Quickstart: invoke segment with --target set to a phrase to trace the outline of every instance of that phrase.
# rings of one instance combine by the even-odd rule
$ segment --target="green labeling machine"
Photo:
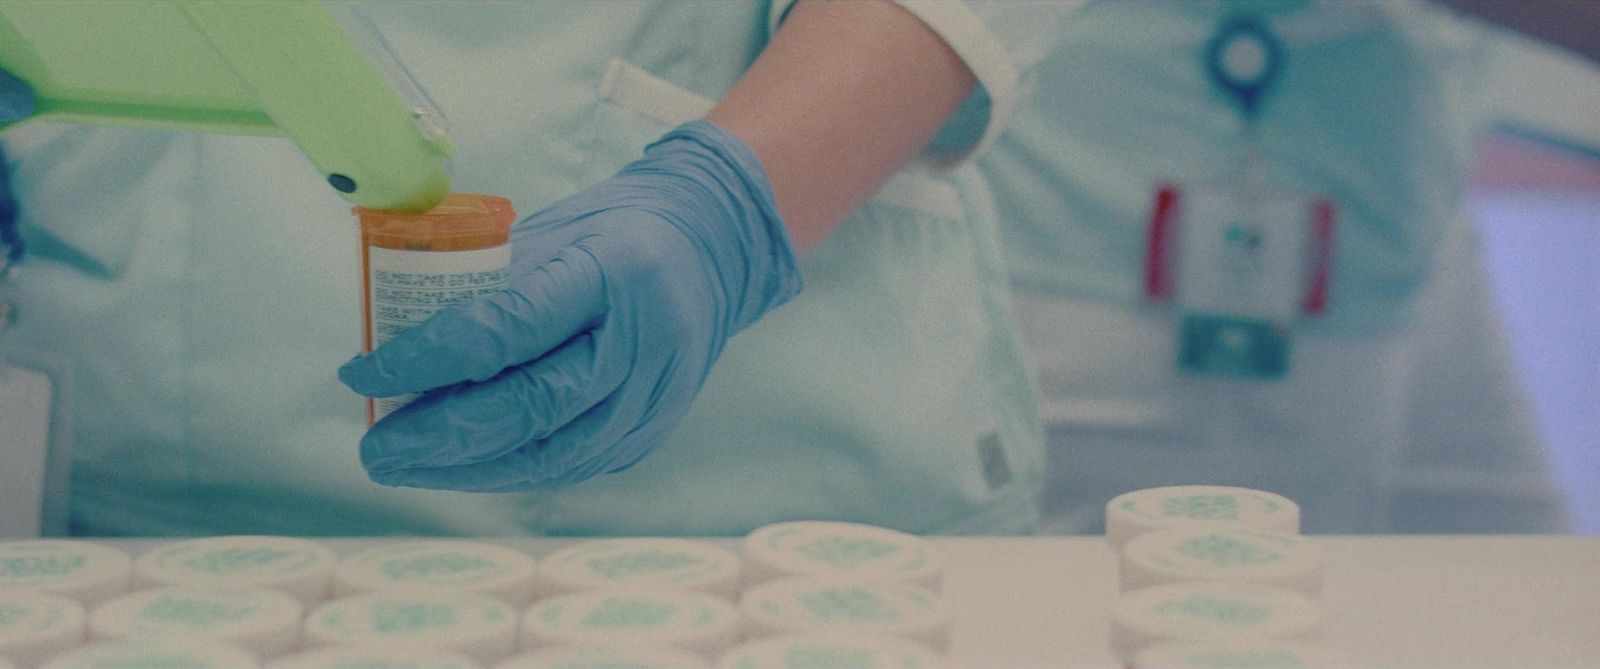
[[[440,116],[354,9],[307,0],[0,0],[0,66],[28,84],[36,95],[36,113],[28,119],[152,126],[186,131],[285,136],[292,140],[337,190],[353,203],[379,210],[426,211],[450,192],[445,162],[451,149]]]

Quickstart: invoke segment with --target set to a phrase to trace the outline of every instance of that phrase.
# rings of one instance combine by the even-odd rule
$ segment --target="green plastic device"
[[[35,119],[149,126],[189,131],[288,136],[346,199],[374,210],[426,211],[450,192],[445,163],[451,148],[439,118],[424,98],[407,100],[396,89],[421,97],[398,64],[381,73],[367,57],[383,62],[380,41],[372,41],[366,54],[322,3],[309,0],[0,0],[0,65],[30,85],[38,98]]]

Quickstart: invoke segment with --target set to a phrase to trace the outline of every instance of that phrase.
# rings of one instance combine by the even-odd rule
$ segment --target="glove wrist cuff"
[[[704,159],[696,162],[721,188],[722,206],[729,215],[718,217],[723,221],[695,221],[703,227],[699,235],[713,249],[727,250],[731,253],[714,253],[713,260],[731,270],[729,291],[731,333],[751,325],[768,311],[786,302],[801,291],[803,284],[793,243],[776,205],[772,187],[765,171],[753,151],[732,133],[705,120],[688,122],[670,131],[645,148],[645,162],[663,153],[691,152]],[[713,229],[718,225],[726,225],[732,229]]]

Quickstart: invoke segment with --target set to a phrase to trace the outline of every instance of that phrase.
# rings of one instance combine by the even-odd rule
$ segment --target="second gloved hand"
[[[34,92],[28,84],[4,69],[0,67],[0,127],[23,120],[31,116],[36,111],[36,101]]]
[[[449,308],[340,368],[339,379],[360,394],[377,397],[427,391],[422,397],[379,421],[362,440],[361,458],[373,481],[391,485],[478,491],[509,491],[560,487],[630,466],[663,440],[682,419],[729,337],[798,292],[801,283],[794,254],[774,204],[771,188],[757,159],[740,140],[703,120],[670,131],[614,177],[567,198],[519,223],[512,233],[512,272],[506,292]]]

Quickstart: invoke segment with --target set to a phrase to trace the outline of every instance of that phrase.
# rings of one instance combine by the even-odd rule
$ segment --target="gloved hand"
[[[0,69],[0,128],[25,119],[33,115],[36,105],[35,94],[30,86],[4,69]]]
[[[2,156],[0,156],[0,281],[2,283],[7,269],[23,255],[23,244],[16,227],[16,208]],[[0,67],[0,129],[30,117],[35,111],[35,95],[30,86]],[[0,300],[0,328],[6,327],[10,319],[6,303]]]
[[[361,459],[373,481],[390,485],[476,491],[504,491],[557,488],[628,467],[661,442],[682,419],[729,337],[800,291],[801,282],[796,259],[774,203],[770,185],[754,154],[735,136],[701,120],[670,131],[614,177],[571,196],[520,222],[513,230],[510,278],[506,292],[449,308],[340,368],[339,379],[360,394],[379,397],[429,391],[377,423],[361,441]]]

